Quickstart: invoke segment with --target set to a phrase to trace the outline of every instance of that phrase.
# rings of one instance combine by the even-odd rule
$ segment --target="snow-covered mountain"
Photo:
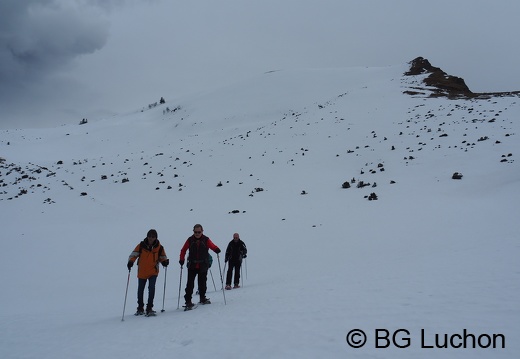
[[[125,115],[55,128],[0,132],[0,204],[5,242],[0,269],[2,275],[0,356],[4,358],[58,357],[107,358],[174,356],[233,358],[406,357],[514,358],[520,354],[520,346],[514,339],[520,334],[518,301],[520,290],[518,202],[520,198],[519,143],[519,93],[474,94],[459,80],[419,58],[403,65],[381,68],[316,69],[272,71],[220,90],[138,107]],[[227,291],[223,300],[218,263],[224,269],[223,257],[214,263],[208,286],[213,304],[188,313],[177,310],[179,284],[183,295],[186,273],[182,279],[177,254],[195,223],[203,224],[206,234],[223,250],[237,231],[250,249],[242,289]],[[164,292],[165,312],[154,318],[134,317],[136,285],[135,270],[131,274],[124,322],[121,323],[127,277],[126,261],[130,252],[150,228],[156,228],[172,264],[159,275],[155,309],[161,308]],[[489,349],[477,341],[477,348],[444,349],[428,347],[465,331],[480,339],[505,337],[505,348]],[[397,336],[411,338],[408,348],[378,348],[377,329],[407,329]],[[352,349],[345,339],[351,329],[364,329],[368,340],[364,348]]]

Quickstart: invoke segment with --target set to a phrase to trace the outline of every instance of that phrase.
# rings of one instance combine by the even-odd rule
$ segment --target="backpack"
[[[190,245],[189,249],[190,251],[188,258],[188,267],[191,267],[192,264],[200,263],[200,264],[204,263],[207,267],[208,270],[211,266],[213,261],[212,255],[209,253],[209,249],[207,246],[207,237],[203,237],[200,239],[205,249],[202,249],[206,251],[207,251],[208,257],[207,255],[206,259],[200,260],[193,260],[189,258],[193,255],[192,249],[193,251],[194,249],[193,245],[194,247],[196,240],[197,239],[190,239]],[[204,253],[200,253],[200,255],[204,255]]]
[[[139,243],[139,255],[137,259],[137,263],[135,264],[139,265],[139,261],[142,251],[143,242],[146,240],[144,240]],[[160,257],[162,253],[164,256],[164,248],[161,243],[160,245],[158,255]]]

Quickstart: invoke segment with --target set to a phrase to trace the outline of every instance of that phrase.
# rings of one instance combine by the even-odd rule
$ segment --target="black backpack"
[[[199,240],[201,241],[201,245],[197,246],[196,243],[197,239],[193,237],[190,238],[190,242],[188,260],[188,269],[193,265],[197,264],[205,264],[206,268],[210,268],[213,260],[209,252],[209,249],[207,245],[207,237],[203,236]],[[199,254],[199,258],[201,257],[205,259],[197,260],[192,258],[196,258],[196,254]],[[197,253],[201,251],[203,253]],[[204,256],[206,252],[207,256]]]
[[[142,247],[144,244],[144,242],[146,239],[142,241],[141,241],[139,245],[139,256],[136,264],[139,265],[139,259],[142,251]],[[159,257],[161,257],[161,255],[164,255],[164,248],[161,244],[159,249],[158,256]]]

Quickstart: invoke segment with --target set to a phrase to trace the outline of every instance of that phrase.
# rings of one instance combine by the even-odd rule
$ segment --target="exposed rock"
[[[430,73],[430,75],[424,79],[424,83],[428,86],[434,87],[438,89],[435,95],[439,96],[458,97],[470,97],[474,95],[470,90],[463,79],[459,77],[453,76],[447,74],[439,68],[432,66],[428,60],[422,57],[418,57],[410,62],[411,67],[409,71],[404,74],[410,76]]]
[[[487,99],[492,97],[515,96],[520,96],[520,91],[508,92],[473,93],[465,83],[464,79],[447,74],[439,68],[432,66],[428,60],[422,57],[418,57],[410,62],[410,70],[404,73],[405,76],[413,76],[429,74],[423,81],[428,88],[419,88],[415,87],[403,92],[413,96],[424,96],[429,93],[429,97],[439,97],[444,96],[451,99],[462,98],[474,98]]]
[[[454,174],[453,172],[452,179],[458,179],[458,180],[462,179],[463,175],[461,173],[457,172],[455,172]]]

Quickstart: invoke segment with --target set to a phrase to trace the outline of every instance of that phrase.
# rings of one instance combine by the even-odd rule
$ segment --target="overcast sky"
[[[473,92],[520,90],[520,54],[518,36],[520,32],[520,0],[429,0],[178,0],[0,0],[0,129],[53,126],[78,122],[83,118],[93,120],[139,109],[164,97],[169,102],[185,95],[214,88],[276,69],[345,67],[356,66],[385,66],[403,64],[418,56],[426,57],[434,65],[453,75],[463,77]]]

